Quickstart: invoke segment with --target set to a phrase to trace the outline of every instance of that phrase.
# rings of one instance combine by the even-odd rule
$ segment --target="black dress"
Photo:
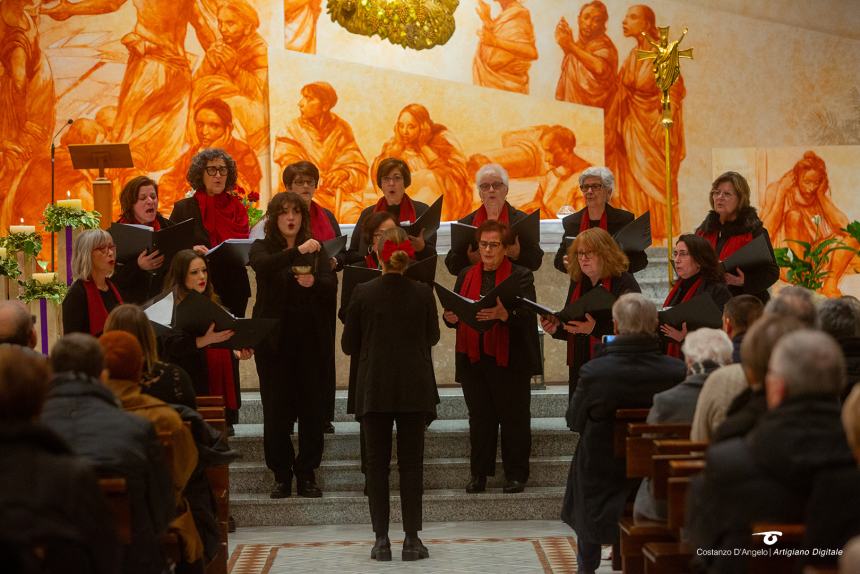
[[[567,252],[564,238],[578,235],[583,217],[587,215],[587,207],[562,219],[563,233],[560,245],[554,260],[555,268],[567,274],[564,264],[563,259]],[[606,202],[605,209],[607,224],[607,232],[612,236],[636,218],[632,213],[622,209],[616,208]],[[636,273],[648,266],[647,254],[643,251],[625,252],[630,262],[629,273]],[[589,228],[600,227],[600,220],[589,220]]]
[[[86,291],[82,280],[77,279],[71,285],[62,303],[62,318],[64,334],[79,332],[99,336],[101,332],[91,333],[90,327],[89,308]],[[99,290],[99,294],[108,313],[122,302],[114,294],[110,287],[105,291]],[[109,286],[112,280],[107,279]]]
[[[120,291],[125,303],[142,304],[157,296],[163,290],[164,276],[170,265],[170,260],[165,259],[161,267],[152,271],[142,270],[137,263],[137,254],[124,261],[117,261],[115,272],[112,278]],[[171,227],[173,223],[160,214],[155,214],[161,228]]]
[[[360,253],[359,249],[362,243],[361,238],[365,221],[375,213],[376,205],[371,205],[362,211],[351,235],[348,249],[345,253],[344,264],[354,264],[363,260],[367,253]],[[436,245],[438,233],[435,233],[425,239],[425,249],[416,253],[416,257],[419,261],[437,254]],[[422,202],[412,200],[416,218],[421,216],[430,206]],[[393,206],[388,206],[386,210],[393,215],[396,221],[400,222],[400,204]]]

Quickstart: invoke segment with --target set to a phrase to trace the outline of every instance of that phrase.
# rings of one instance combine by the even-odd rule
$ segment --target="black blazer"
[[[152,271],[144,271],[137,265],[137,254],[124,261],[117,261],[115,272],[112,278],[126,303],[143,304],[158,295],[163,289],[164,276],[170,265],[170,260],[166,259],[160,268]],[[162,228],[171,227],[174,223],[158,213],[156,218]]]
[[[439,341],[440,335],[436,302],[430,287],[397,274],[390,273],[356,286],[351,299],[342,338],[342,350],[359,361],[356,385],[355,413],[357,419],[370,412],[423,412],[429,421],[436,417],[436,405],[439,401],[430,348]]]
[[[345,254],[344,264],[350,265],[363,260],[367,253],[359,253],[359,247],[361,243],[361,236],[363,232],[364,223],[374,212],[375,204],[362,210],[359,218],[354,228],[350,238],[349,246]],[[416,253],[416,260],[422,260],[437,254],[436,245],[438,236],[438,232],[433,234],[425,239],[425,250]],[[430,206],[420,201],[412,200],[413,205],[416,213],[416,217],[420,217]],[[395,212],[395,219],[399,219],[398,214]],[[399,205],[397,209],[399,214]]]
[[[518,259],[512,262],[527,268],[533,271],[537,271],[541,265],[544,252],[541,248],[539,243],[521,243],[520,255]],[[445,264],[447,268],[452,275],[458,275],[463,269],[472,265],[465,252],[454,251],[452,248],[448,253],[445,259]],[[514,224],[527,216],[527,214],[506,203],[510,225]],[[477,209],[465,217],[459,220],[460,223],[472,226]]]
[[[563,231],[560,245],[554,260],[555,268],[567,274],[564,264],[563,258],[566,254],[564,237],[575,236],[579,233],[582,217],[587,216],[587,207],[562,219]],[[607,217],[607,232],[612,236],[636,218],[632,213],[622,209],[616,208],[606,202],[605,209]],[[625,252],[630,262],[629,273],[635,273],[648,266],[647,254],[643,251],[636,252]]]
[[[64,334],[79,332],[90,334],[90,327],[87,296],[82,280],[78,279],[71,284],[62,303],[62,318]],[[121,303],[116,300],[112,289],[105,291],[98,291],[108,313]],[[109,285],[112,279],[107,279]]]
[[[509,359],[508,370],[512,375],[529,377],[542,373],[542,367],[537,327],[536,313],[523,306],[516,306],[509,309],[508,325],[510,334],[509,341]],[[524,267],[514,264],[512,268],[511,276],[519,278],[522,297],[535,301],[536,297],[533,273]],[[455,353],[455,380],[460,383],[471,380],[473,376],[473,365],[466,353]],[[453,291],[459,292],[466,275],[473,265],[459,272]],[[457,328],[457,324],[446,323],[449,328]]]
[[[210,264],[209,271],[209,276],[215,290],[224,306],[233,314],[238,317],[243,317],[245,313],[245,306],[251,293],[249,280],[245,269],[227,268],[219,268]],[[189,219],[194,219],[194,243],[210,247],[210,236],[203,224],[199,205],[194,197],[190,197],[177,201],[171,214],[170,221],[175,224]]]

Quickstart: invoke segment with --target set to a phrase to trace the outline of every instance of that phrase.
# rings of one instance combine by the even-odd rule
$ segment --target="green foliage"
[[[23,288],[19,296],[21,300],[28,303],[43,298],[57,304],[61,304],[67,292],[68,288],[65,283],[55,282],[45,284],[39,283],[32,279],[25,281],[17,281]]]
[[[255,206],[249,205],[247,209],[249,221],[249,228],[253,228],[260,220],[263,217],[264,213],[262,210]]]
[[[4,258],[0,258],[0,276],[5,276],[15,280],[22,273],[17,264],[17,260],[13,257],[8,257]]]
[[[101,216],[99,212],[80,210],[50,204],[44,209],[42,223],[47,232],[57,232],[61,231],[66,227],[71,227],[74,229],[94,229],[98,228]]]
[[[5,237],[0,238],[0,247],[6,247],[10,257],[13,252],[22,251],[28,255],[34,257],[41,251],[42,245],[41,236],[35,232],[33,233],[11,233]]]

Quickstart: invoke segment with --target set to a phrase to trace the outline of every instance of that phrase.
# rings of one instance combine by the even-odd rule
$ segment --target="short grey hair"
[[[720,329],[706,328],[700,328],[686,335],[681,349],[688,363],[701,363],[707,361],[711,361],[721,366],[732,363],[733,344],[726,332]]]
[[[655,304],[640,293],[627,293],[618,298],[613,305],[612,314],[618,335],[632,335],[636,334],[655,335],[658,325],[658,316]]]
[[[591,177],[599,177],[603,186],[607,191],[607,197],[611,197],[614,190],[615,180],[614,176],[611,170],[604,166],[593,166],[585,169],[579,176],[579,186],[581,187],[584,183],[586,178]]]
[[[783,379],[786,385],[786,395],[791,397],[815,395],[839,396],[845,383],[846,367],[843,352],[833,337],[823,332],[810,329],[803,329],[788,334],[781,338],[774,349],[768,365],[769,372]]]
[[[234,160],[225,150],[218,148],[207,148],[197,153],[193,158],[189,167],[186,178],[192,189],[196,191],[205,189],[204,181],[203,177],[205,169],[209,161],[217,159],[223,159],[228,170],[227,178],[225,184],[225,192],[231,191],[236,188],[237,180],[237,168]]]
[[[764,312],[780,316],[796,318],[810,328],[818,328],[818,317],[813,292],[800,286],[790,285],[781,289],[766,305]]]
[[[72,271],[74,279],[87,280],[91,280],[93,269],[92,258],[92,254],[95,249],[104,245],[113,243],[113,239],[108,231],[101,229],[84,230],[75,238],[73,246]]]
[[[838,340],[855,337],[858,330],[858,314],[854,304],[847,299],[837,298],[825,299],[818,307],[818,316],[821,328],[825,332],[829,334]]]
[[[485,175],[497,175],[502,181],[506,187],[509,186],[509,175],[506,169],[498,163],[488,163],[479,168],[475,176],[476,187]]]

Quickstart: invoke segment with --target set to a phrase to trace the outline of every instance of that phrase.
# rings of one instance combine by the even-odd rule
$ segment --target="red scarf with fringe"
[[[210,197],[204,190],[197,190],[194,196],[200,209],[202,223],[209,235],[210,241],[210,247],[214,247],[229,239],[247,239],[249,235],[249,223],[247,210],[238,198],[227,192],[223,192]]]
[[[481,207],[476,211],[471,226],[478,227],[483,223],[489,219],[485,205],[481,205]],[[509,204],[505,202],[499,215],[497,221],[500,223],[509,224]]]

